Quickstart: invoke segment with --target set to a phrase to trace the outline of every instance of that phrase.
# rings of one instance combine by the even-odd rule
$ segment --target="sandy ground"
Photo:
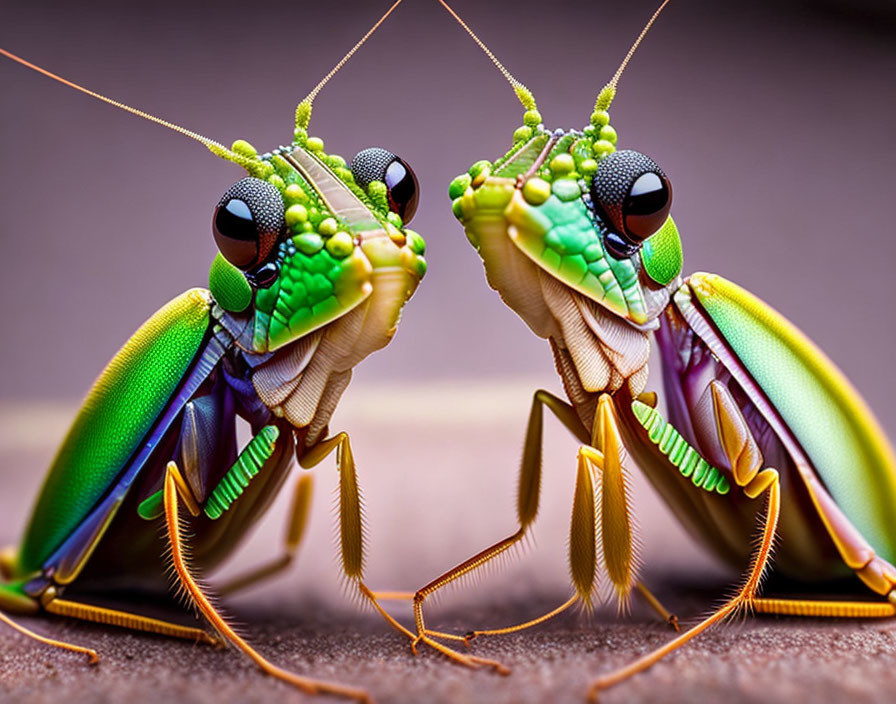
[[[508,678],[451,665],[429,650],[414,659],[405,639],[387,628],[378,616],[359,608],[341,589],[334,555],[332,503],[335,475],[330,464],[319,468],[312,524],[296,565],[287,573],[227,602],[227,608],[252,643],[273,661],[298,672],[367,688],[379,702],[581,702],[590,678],[624,664],[670,638],[670,631],[636,598],[629,615],[617,617],[614,605],[602,605],[595,614],[570,613],[527,633],[475,643],[474,653],[500,660],[514,671]],[[413,589],[513,529],[515,471],[532,385],[522,383],[490,388],[437,387],[427,390],[378,388],[363,384],[349,390],[334,425],[351,431],[365,494],[370,537],[368,579],[375,588]],[[605,702],[892,702],[896,633],[890,622],[822,621],[762,617],[717,627],[646,673],[605,694]],[[77,657],[48,650],[5,629],[0,630],[0,702],[44,702],[258,702],[311,700],[262,675],[236,653],[72,622],[28,618],[24,625],[96,648],[103,658],[97,668],[87,668]],[[565,549],[576,445],[549,421],[546,436],[544,497],[534,545],[501,569],[442,598],[428,611],[430,626],[463,632],[474,626],[503,625],[536,615],[563,601],[569,593]],[[634,494],[640,521],[645,579],[685,622],[692,621],[720,599],[737,576],[713,563],[687,538],[645,482],[636,473]],[[73,410],[69,403],[0,407],[0,545],[16,541],[45,468]],[[281,499],[213,582],[278,552],[286,504]],[[409,623],[409,608],[399,603],[393,611]]]

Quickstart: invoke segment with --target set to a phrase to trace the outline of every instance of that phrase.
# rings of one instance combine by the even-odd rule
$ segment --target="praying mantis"
[[[680,167],[675,168],[670,164],[666,164],[667,168],[669,168],[671,174],[673,174],[677,172],[680,172]],[[421,612],[422,614],[422,609]]]
[[[90,647],[45,637],[18,624],[13,615],[45,613],[211,644],[228,644],[243,652],[263,671],[302,690],[370,701],[365,690],[302,676],[277,666],[260,654],[225,619],[193,571],[210,569],[227,557],[282,487],[295,458],[307,470],[335,452],[340,480],[339,523],[342,572],[353,591],[370,602],[394,625],[363,581],[364,545],[360,500],[354,458],[348,433],[329,433],[329,421],[357,363],[392,340],[401,311],[426,273],[424,238],[406,226],[415,214],[420,192],[414,172],[400,157],[378,146],[362,150],[349,162],[325,149],[323,141],[309,132],[313,101],[324,85],[401,3],[397,1],[296,108],[292,141],[262,154],[243,139],[228,146],[75,84],[0,48],[1,55],[83,93],[193,139],[248,174],[225,191],[212,211],[211,230],[219,252],[210,267],[208,289],[194,287],[162,307],[130,338],[97,379],[51,465],[19,544],[0,552],[0,622],[41,643],[82,654],[93,664],[100,656]],[[166,594],[171,570],[177,588],[214,631],[150,617],[140,611],[113,609],[96,602],[97,594],[131,589]],[[288,566],[305,530],[311,489],[310,475],[302,474],[296,483],[283,555],[222,587],[221,593],[243,588]],[[251,426],[252,437],[242,448],[236,444],[237,418]]]
[[[683,278],[682,239],[671,215],[673,181],[651,157],[624,147],[608,113],[624,68],[668,1],[659,6],[609,83],[598,94],[588,125],[582,130],[548,129],[529,89],[513,77],[444,0],[439,0],[480,46],[511,85],[526,112],[509,151],[495,160],[479,160],[449,185],[452,210],[483,262],[488,282],[538,337],[548,339],[567,399],[539,390],[533,396],[520,470],[517,509],[519,529],[417,590],[414,599],[417,639],[462,664],[478,665],[438,641],[507,634],[537,625],[577,603],[591,604],[601,563],[622,603],[637,588],[660,614],[678,628],[676,620],[638,579],[627,464],[629,456],[644,472],[690,533],[720,558],[747,570],[737,593],[699,623],[628,666],[593,681],[589,698],[643,671],[711,626],[740,611],[809,616],[882,618],[896,616],[896,457],[879,423],[845,377],[804,334],[768,305],[720,275],[699,273]],[[425,626],[424,605],[433,594],[510,550],[525,538],[539,510],[543,417],[546,408],[580,441],[568,548],[574,595],[554,610],[516,626],[472,631],[464,637],[432,631]],[[762,575],[771,568],[809,585],[854,575],[866,588],[871,600],[764,598],[759,591]],[[651,334],[660,352],[666,417],[657,408],[657,394],[647,389]],[[760,537],[750,541],[757,522]]]

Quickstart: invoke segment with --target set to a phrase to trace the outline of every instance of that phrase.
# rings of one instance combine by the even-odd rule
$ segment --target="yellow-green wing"
[[[891,561],[896,559],[896,457],[879,424],[858,393],[842,373],[808,338],[783,316],[746,290],[717,275],[698,273],[689,277],[688,284],[724,339],[760,387],[799,442],[830,492],[850,520],[881,556]]]

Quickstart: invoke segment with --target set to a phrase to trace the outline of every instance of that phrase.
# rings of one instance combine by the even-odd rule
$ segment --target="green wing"
[[[201,345],[209,326],[210,297],[204,289],[192,289],[171,301],[153,315],[127,342],[111,361],[94,384],[51,466],[23,539],[16,570],[23,575],[39,570],[44,561],[82,521],[103,495],[154,423],[179,385]]]
[[[760,387],[801,445],[828,489],[849,519],[881,556],[891,561],[896,559],[896,458],[880,426],[858,393],[840,371],[810,340],[782,315],[745,290],[717,275],[698,273],[689,277],[688,283],[721,335]]]

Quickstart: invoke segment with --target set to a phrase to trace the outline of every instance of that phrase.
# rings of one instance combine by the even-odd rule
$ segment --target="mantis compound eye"
[[[245,271],[256,266],[265,260],[275,245],[285,224],[283,201],[277,188],[268,182],[257,178],[248,177],[239,181],[227,190],[216,207],[212,222],[213,235],[220,252],[231,264]]]
[[[373,147],[360,151],[351,162],[351,170],[358,184],[366,189],[372,181],[380,181],[386,185],[389,209],[399,215],[405,224],[409,223],[417,210],[419,195],[419,185],[415,174],[409,165],[399,157],[385,149]]]
[[[646,155],[630,150],[621,150],[608,155],[601,160],[591,183],[592,202],[617,236],[636,248],[645,240],[657,232],[665,223],[671,209],[672,191],[670,181],[660,167]]]

